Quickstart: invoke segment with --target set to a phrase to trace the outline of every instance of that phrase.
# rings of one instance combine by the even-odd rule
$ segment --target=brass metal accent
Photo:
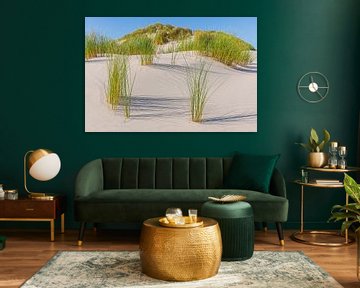
[[[28,168],[30,169],[34,163],[43,157],[52,153],[53,153],[52,151],[45,149],[36,149],[38,150],[28,151],[31,153],[28,158]],[[28,155],[28,152],[27,153]]]
[[[320,242],[315,240],[311,241],[300,238],[301,235],[310,235],[315,239],[316,235],[326,235],[345,238],[345,237],[340,234],[340,233],[332,231],[305,231],[301,232],[299,231],[294,233],[289,237],[293,240],[300,243],[311,245],[322,246],[337,247],[341,246],[348,245],[354,242],[355,240],[353,237],[349,236],[344,240],[346,241],[338,242]]]
[[[305,166],[300,167],[303,169],[304,169],[316,171],[323,172],[337,172],[335,173],[344,172],[353,172],[360,171],[360,167],[348,167],[345,169],[336,169],[326,168],[326,166],[322,168],[318,168]]]
[[[41,200],[53,200],[55,196],[51,195],[47,195],[44,193],[30,192],[27,186],[27,165],[29,169],[30,169],[35,162],[44,156],[48,155],[54,152],[51,151],[46,149],[38,149],[36,150],[30,150],[25,153],[24,158],[24,186],[25,190],[28,194],[29,198]]]
[[[313,182],[311,182],[305,183],[300,181],[302,180],[295,180],[294,183],[305,186],[311,187],[328,188],[343,188],[344,186],[342,182],[338,183],[330,184],[321,184]]]
[[[82,246],[83,242],[84,241],[78,240],[77,243],[78,246]]]
[[[284,240],[280,240],[280,246],[284,246],[285,244]]]
[[[300,201],[300,231],[294,233],[290,236],[292,240],[300,243],[312,245],[323,246],[328,246],[335,247],[342,246],[350,244],[354,242],[354,238],[348,235],[348,229],[345,230],[345,234],[343,237],[340,233],[332,231],[304,231],[304,187],[306,186],[310,187],[329,188],[342,188],[344,187],[343,183],[337,184],[331,184],[327,185],[314,183],[304,183],[299,180],[296,180],[293,182],[301,186]],[[342,237],[345,239],[341,242],[320,242],[315,239],[316,235],[326,235]],[[301,168],[317,171],[329,172],[333,169],[316,168],[303,167]],[[354,167],[348,167],[349,172],[360,171],[360,168]],[[313,240],[306,240],[300,237],[302,235],[311,235]],[[346,205],[348,205],[349,199],[348,195],[346,192],[345,195]],[[339,169],[334,169],[337,172],[343,173],[343,171]]]
[[[159,218],[152,218],[145,221],[142,226],[140,241],[140,256],[142,272],[151,277],[158,279],[170,281],[188,281],[208,278],[216,275],[220,266],[222,251],[221,233],[217,221],[213,219],[200,217],[205,225],[199,227],[179,229],[163,227],[159,224]]]
[[[195,223],[193,223],[192,224],[191,219],[189,216],[185,216],[185,224],[180,225],[182,224],[169,223],[169,222],[166,217],[160,218],[159,221],[160,225],[165,227],[176,228],[192,228],[196,227],[201,226],[203,225],[203,221],[199,220]]]
[[[326,165],[328,160],[328,157],[327,153],[321,152],[310,152],[308,155],[308,164],[310,167],[314,167],[318,168],[322,167]]]

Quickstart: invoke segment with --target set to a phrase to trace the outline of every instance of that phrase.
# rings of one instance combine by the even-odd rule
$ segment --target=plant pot
[[[310,152],[308,156],[308,166],[311,167],[316,168],[320,168],[326,165],[328,160],[328,154],[323,152]]]

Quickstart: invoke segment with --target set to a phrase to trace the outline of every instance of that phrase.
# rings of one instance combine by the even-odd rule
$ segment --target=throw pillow
[[[236,153],[233,158],[228,175],[224,178],[224,187],[228,189],[240,189],[251,190],[268,193],[271,179],[275,165],[280,156],[281,155],[258,155],[244,154]]]

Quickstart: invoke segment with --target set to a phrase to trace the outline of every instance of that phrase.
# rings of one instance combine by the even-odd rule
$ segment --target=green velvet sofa
[[[254,221],[262,223],[275,222],[279,236],[280,244],[283,245],[284,239],[282,228],[282,223],[287,221],[288,209],[288,203],[284,179],[278,168],[273,170],[269,187],[269,193],[247,190],[222,188],[232,163],[232,157],[200,158],[107,158],[94,160],[84,165],[80,170],[77,176],[75,186],[74,208],[75,220],[80,222],[78,245],[82,245],[86,223],[140,223],[146,219],[160,216],[165,214],[165,210],[170,207],[180,207],[186,214],[188,208],[194,208],[200,210],[202,204],[211,196],[219,197],[228,194],[238,194],[247,196],[246,201],[251,204],[254,214]]]

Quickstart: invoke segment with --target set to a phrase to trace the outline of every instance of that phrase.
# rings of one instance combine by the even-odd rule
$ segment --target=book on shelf
[[[341,180],[331,179],[315,179],[314,183],[315,182],[317,184],[325,184],[327,185],[332,184],[336,185],[334,184],[341,184],[343,183],[339,181]]]

